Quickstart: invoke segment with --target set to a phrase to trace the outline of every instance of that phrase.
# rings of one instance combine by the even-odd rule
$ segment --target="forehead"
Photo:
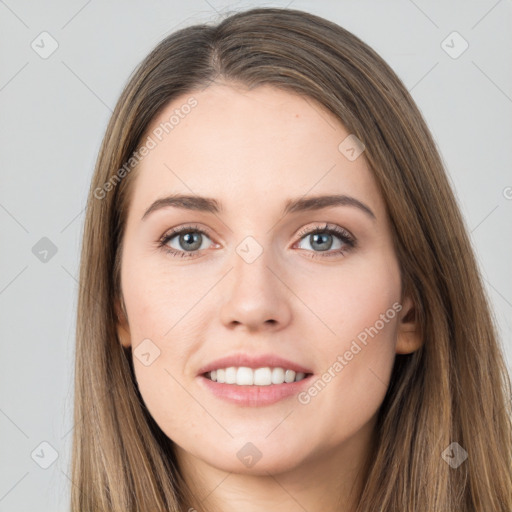
[[[138,165],[134,197],[134,207],[140,208],[163,193],[184,193],[218,197],[222,203],[235,209],[253,207],[260,209],[265,206],[264,198],[274,201],[281,208],[283,199],[307,194],[334,193],[349,193],[374,204],[378,209],[379,195],[363,153],[356,159],[349,159],[343,152],[353,137],[333,114],[313,99],[267,85],[252,89],[230,84],[217,84],[176,97],[167,105],[151,123],[142,141],[152,147]]]

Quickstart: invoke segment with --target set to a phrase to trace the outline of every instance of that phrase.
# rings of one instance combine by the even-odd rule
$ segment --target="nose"
[[[289,301],[291,293],[286,285],[286,278],[277,266],[271,255],[271,251],[263,250],[259,256],[252,261],[242,251],[235,253],[232,259],[232,270],[224,280],[223,301],[220,312],[222,323],[229,329],[245,329],[252,332],[260,330],[280,330],[289,324],[292,315]]]

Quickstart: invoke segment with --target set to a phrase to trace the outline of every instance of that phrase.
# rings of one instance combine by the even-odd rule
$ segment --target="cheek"
[[[134,367],[137,384],[144,403],[151,416],[163,431],[170,439],[188,442],[193,446],[196,442],[200,443],[200,439],[192,439],[198,436],[206,424],[210,425],[213,430],[216,426],[215,422],[210,421],[200,403],[194,400],[187,387],[181,374],[171,367],[168,358],[163,353],[151,366],[146,367],[134,359]],[[220,429],[216,434],[221,435]],[[202,417],[202,422],[198,421]]]
[[[129,321],[135,377],[143,400],[152,416],[163,429],[169,434],[180,429],[184,418],[197,416],[193,401],[185,389],[188,384],[183,374],[191,354],[196,350],[201,338],[199,330],[201,325],[198,315],[200,308],[194,307],[200,298],[199,288],[194,285],[194,280],[184,279],[183,273],[171,272],[166,268],[156,265],[143,265],[141,260],[128,258],[123,263],[123,294]]]
[[[322,344],[325,354],[331,354],[349,348],[350,342],[359,336],[364,344],[365,334],[368,339],[380,339],[379,343],[367,347],[381,352],[383,344],[395,346],[397,309],[400,309],[401,290],[400,273],[397,261],[392,254],[388,257],[378,253],[374,258],[348,260],[346,265],[341,264],[339,270],[328,272],[318,272],[308,280],[295,283],[294,289],[306,305],[312,305],[309,316],[309,330],[316,325],[319,334],[316,338],[325,340]]]
[[[315,320],[323,334],[317,337],[317,352],[321,360],[321,373],[318,378],[299,400],[314,412],[331,418],[333,422],[343,422],[348,432],[352,428],[359,427],[377,411],[387,391],[394,361],[401,292],[399,266],[394,258],[380,258],[352,266],[347,264],[338,274],[315,280],[315,286],[302,289],[303,302],[315,305],[315,310],[325,327]]]
[[[123,261],[122,274],[123,295],[130,323],[130,327],[135,343],[140,336],[159,339],[170,333],[187,311],[192,308],[197,299],[197,292],[194,293],[194,280],[184,280],[179,271],[172,272],[169,267],[147,263],[142,256],[127,258]],[[146,261],[151,259],[146,255]]]

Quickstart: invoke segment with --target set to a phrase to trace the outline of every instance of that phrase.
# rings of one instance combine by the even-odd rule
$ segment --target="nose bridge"
[[[287,323],[289,316],[289,309],[284,288],[275,275],[279,271],[274,268],[276,264],[270,244],[272,238],[261,235],[257,240],[255,236],[249,235],[244,238],[235,248],[231,263],[232,269],[231,276],[222,307],[222,321],[227,324],[233,323],[244,324],[253,330],[266,323],[281,324]]]
[[[272,248],[270,247],[271,239],[262,235],[257,235],[258,238],[252,235],[247,235],[235,248],[235,254],[233,258],[233,270],[235,286],[249,287],[249,292],[252,286],[254,291],[259,293],[269,291],[274,288],[272,280],[275,278],[269,268],[275,265],[272,259]]]

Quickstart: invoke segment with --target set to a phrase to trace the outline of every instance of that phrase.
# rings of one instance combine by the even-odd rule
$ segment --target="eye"
[[[308,242],[311,248],[307,252],[314,252],[310,257],[325,257],[341,255],[356,246],[356,240],[350,233],[340,226],[326,224],[322,226],[318,225],[312,229],[305,229],[299,233],[300,239],[298,243]],[[198,226],[191,225],[174,228],[165,234],[158,242],[158,246],[174,257],[194,257],[198,252],[207,248],[204,243],[205,239],[210,239],[207,232]],[[336,239],[333,243],[333,237],[338,240],[337,245],[339,246],[330,251],[336,243]]]
[[[174,256],[187,257],[194,256],[197,251],[206,249],[203,243],[205,237],[209,238],[206,232],[197,226],[183,226],[166,233],[159,242],[158,245],[166,251]]]
[[[299,244],[303,241],[307,241],[314,253],[326,252],[326,255],[320,255],[320,257],[327,257],[341,255],[356,246],[356,240],[349,232],[337,225],[332,225],[326,224],[323,226],[316,226],[316,228],[303,230],[298,234],[301,238]],[[333,248],[333,244],[336,245],[336,241],[333,242],[333,237],[338,239],[338,247],[334,247],[334,251],[328,251]],[[316,253],[310,257],[319,257]]]

